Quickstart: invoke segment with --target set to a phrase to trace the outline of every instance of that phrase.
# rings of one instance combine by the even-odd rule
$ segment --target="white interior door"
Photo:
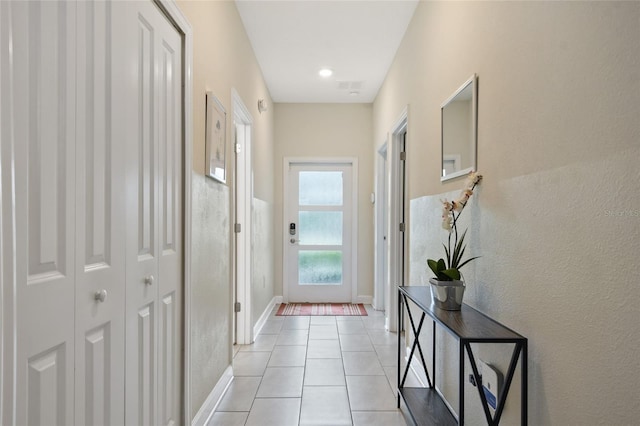
[[[124,422],[124,353],[125,325],[122,313],[125,303],[125,209],[124,178],[124,148],[120,125],[123,118],[121,104],[128,101],[117,95],[117,77],[113,71],[114,58],[117,54],[111,35],[118,30],[118,25],[111,20],[112,2],[77,2],[77,66],[76,151],[75,172],[76,190],[75,247],[76,295],[75,348],[75,424],[98,425],[118,424]]]
[[[344,302],[348,303],[352,301],[352,273],[354,265],[352,252],[353,234],[352,229],[354,188],[353,181],[352,164],[326,164],[316,163],[289,163],[285,191],[287,197],[285,233],[285,271],[287,271],[287,297],[289,302]]]
[[[237,92],[233,89],[232,93],[236,167],[235,172],[235,191],[236,197],[235,222],[240,228],[236,230],[235,281],[234,305],[240,308],[235,310],[234,321],[234,344],[249,344],[253,342],[253,326],[251,302],[252,296],[251,288],[253,272],[253,246],[252,242],[253,228],[252,218],[253,202],[252,141],[252,124],[253,120],[249,111]]]
[[[11,316],[2,318],[3,327],[15,327],[14,371],[6,370],[2,374],[15,374],[13,386],[15,416],[13,424],[73,424],[74,395],[75,247],[75,108],[75,4],[56,2],[12,2],[3,6],[3,25],[11,23],[11,39],[3,39],[3,55],[2,73],[13,77],[12,105],[9,110],[3,109],[3,154],[10,156],[15,185],[8,198],[2,193],[3,202],[15,203],[15,247],[4,247],[15,254],[15,275],[12,283],[3,281],[3,290],[10,289],[15,292],[15,306]],[[5,126],[13,127],[13,134],[4,133]],[[2,101],[4,108],[9,94],[4,92]],[[5,174],[3,169],[3,191]]]
[[[407,226],[407,179],[406,160],[408,117],[406,108],[391,132],[392,136],[388,154],[390,173],[387,196],[388,214],[388,255],[387,259],[388,265],[387,273],[388,277],[388,283],[385,301],[385,324],[387,329],[394,332],[398,330],[397,317],[397,285],[408,285],[405,281],[407,265],[406,257],[407,249],[407,241],[404,230]]]
[[[122,76],[122,89],[129,100],[125,130],[127,153],[126,179],[127,209],[126,279],[127,283],[126,314],[126,423],[132,425],[179,424],[182,306],[182,178],[181,65],[182,57],[180,36],[152,1],[139,2],[116,2],[117,16],[121,25],[118,46],[125,55],[122,69],[130,71]]]
[[[374,278],[375,290],[373,303],[376,310],[384,311],[388,288],[387,278],[388,256],[388,240],[387,236],[388,228],[388,213],[387,198],[388,190],[387,143],[378,151],[376,177],[375,221],[375,274]]]

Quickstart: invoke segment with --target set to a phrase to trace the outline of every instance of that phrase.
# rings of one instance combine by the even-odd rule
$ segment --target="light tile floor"
[[[366,306],[369,316],[275,317],[276,307],[254,344],[234,347],[234,379],[209,422],[208,426],[289,426],[308,425],[339,426],[343,425],[362,426],[404,426],[411,423],[396,406],[397,334],[385,331],[383,313]],[[419,386],[415,377],[408,377],[407,386]]]

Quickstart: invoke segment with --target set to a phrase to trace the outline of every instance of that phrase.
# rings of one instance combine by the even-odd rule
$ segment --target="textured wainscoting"
[[[192,181],[193,202],[192,207],[192,260],[191,325],[191,375],[192,419],[231,363],[230,308],[230,254],[230,192],[228,187],[201,175],[194,174]]]

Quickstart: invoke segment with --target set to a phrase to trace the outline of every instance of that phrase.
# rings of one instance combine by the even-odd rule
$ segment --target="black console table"
[[[469,306],[463,304],[461,311],[446,311],[433,306],[429,286],[398,286],[398,325],[402,324],[403,315],[403,306],[407,307],[406,311],[415,337],[404,372],[401,374],[401,358],[403,354],[402,334],[398,332],[398,409],[402,398],[412,419],[418,426],[427,425],[464,425],[464,383],[465,351],[468,356],[472,368],[472,372],[487,421],[489,425],[498,425],[502,414],[509,389],[519,360],[521,364],[521,425],[527,426],[527,339]],[[497,397],[497,406],[493,417],[490,412],[488,403],[482,388],[482,380],[470,343],[494,343],[499,344],[510,343],[515,345],[508,370],[500,393]],[[446,405],[441,395],[436,389],[436,325],[440,326],[457,339],[459,349],[458,388],[459,394],[458,421]],[[428,388],[411,388],[404,385],[416,348],[428,382]],[[426,315],[431,318],[433,326],[431,375],[429,374],[419,339]],[[417,325],[407,305],[410,301],[422,311],[421,317]]]

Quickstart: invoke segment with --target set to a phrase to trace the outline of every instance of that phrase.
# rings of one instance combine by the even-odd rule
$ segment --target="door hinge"
[[[236,233],[240,233],[241,231],[241,224],[239,223],[235,223],[234,226],[234,232]]]
[[[234,147],[234,150],[236,154],[238,154],[242,152],[241,144],[240,143],[236,143]]]
[[[234,312],[239,313],[237,312],[241,312],[241,304],[240,302],[236,302],[234,306]]]
[[[406,161],[406,153],[407,152],[403,151],[401,152],[400,153],[400,160],[402,161]]]
[[[405,232],[405,223],[400,223],[399,226],[399,231],[401,232]]]

